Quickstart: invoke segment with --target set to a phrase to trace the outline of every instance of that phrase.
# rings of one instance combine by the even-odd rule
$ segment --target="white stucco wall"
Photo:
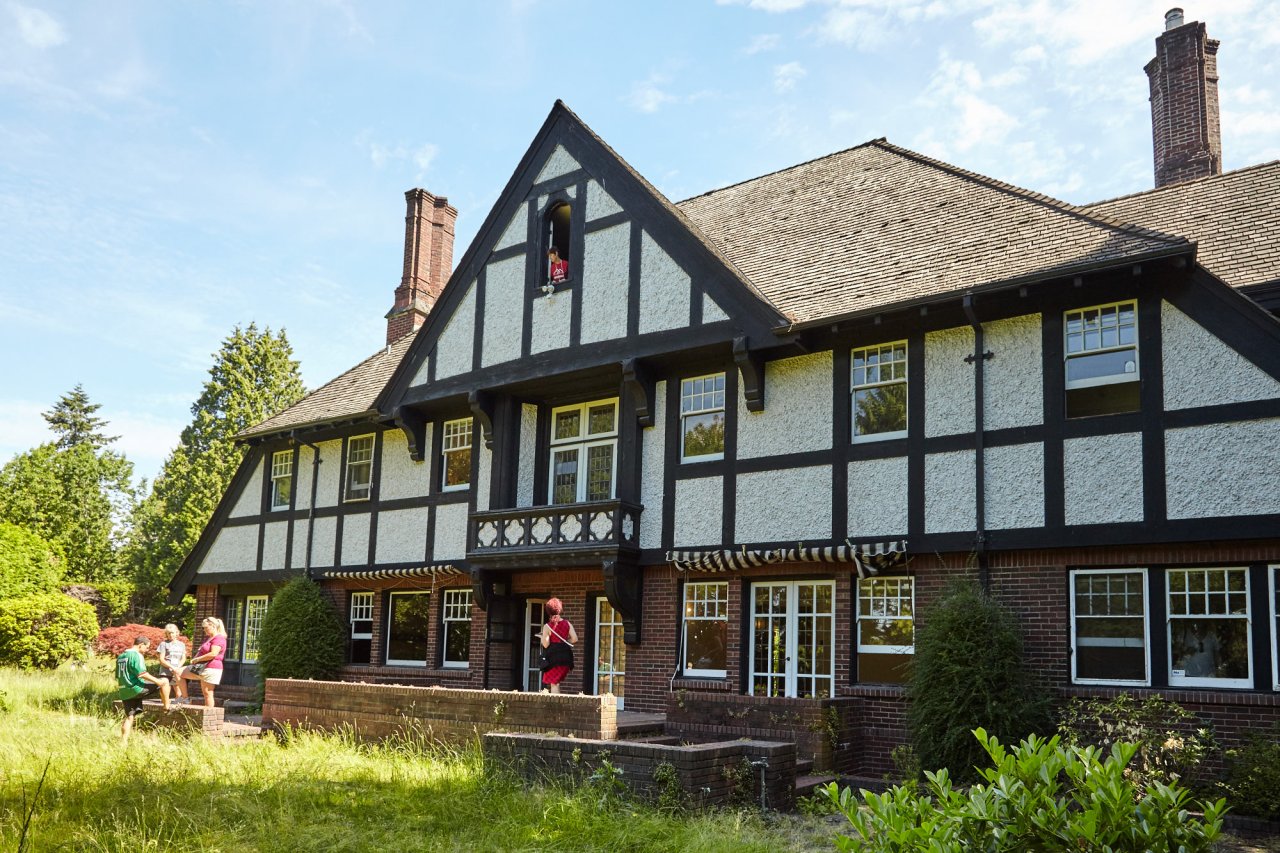
[[[339,499],[339,478],[341,474],[341,440],[320,442],[321,456],[321,463],[319,467],[316,501],[316,507],[335,506]]]
[[[770,361],[765,366],[765,410],[756,414],[747,410],[745,398],[740,392],[738,396],[738,457],[751,458],[797,452],[830,449],[832,445],[832,386],[833,356],[829,350],[820,353]]]
[[[646,232],[641,239],[641,264],[639,332],[646,333],[688,326],[691,284],[691,279],[684,271]]]
[[[278,570],[286,568],[285,560],[287,537],[287,521],[267,523],[264,527],[263,570]]]
[[[468,283],[465,294],[458,304],[437,341],[436,350],[436,378],[441,379],[468,372],[472,369],[475,317],[475,281]]]
[[[494,246],[495,252],[526,241],[528,234],[528,213],[526,204],[521,204],[511,218],[503,232]]]
[[[478,442],[473,448],[473,453],[477,455],[477,481],[474,485],[476,510],[483,511],[490,508],[490,496],[491,476],[493,457],[492,451],[485,447],[482,435]]]
[[[657,548],[662,546],[662,513],[664,494],[665,410],[666,380],[655,382],[654,426],[642,430],[642,443],[641,498],[643,509],[641,513],[639,543],[641,548]]]
[[[595,219],[613,214],[621,211],[621,208],[612,197],[596,180],[592,179],[587,183],[586,205],[586,218],[588,222]]]
[[[533,505],[534,472],[538,450],[536,442],[537,420],[537,406],[532,404],[522,404],[521,411],[519,441],[519,462],[517,476],[517,485],[516,506],[527,507]]]
[[[309,523],[306,517],[294,520],[292,551],[289,568],[301,568],[306,566],[306,556],[307,534]]]
[[[784,541],[828,540],[832,534],[831,511],[831,470],[826,465],[801,468],[741,474],[737,478],[735,538],[738,543]]]
[[[1280,418],[1168,430],[1165,438],[1168,517],[1172,519],[1280,513]]]
[[[262,504],[262,491],[264,472],[264,460],[260,459],[254,467],[253,472],[245,483],[229,514],[229,518],[234,518],[260,514]]]
[[[715,476],[688,480],[678,481],[675,486],[675,511],[673,539],[675,547],[706,546],[717,546],[722,540],[723,498],[723,477]]]
[[[200,573],[254,571],[257,566],[257,549],[259,526],[255,524],[235,527],[225,527],[217,535],[198,571]]]
[[[728,315],[714,299],[708,294],[703,293],[702,316],[702,322],[705,324],[729,319]]]
[[[484,325],[482,341],[482,365],[487,366],[517,359],[520,355],[525,295],[525,258],[522,256],[487,265],[485,287]]]
[[[469,507],[463,503],[438,506],[436,510],[434,549],[433,561],[437,562],[464,559],[466,550],[466,523]]]
[[[984,324],[984,348],[994,353],[993,358],[984,363],[984,426],[989,430],[1040,424],[1043,420],[1043,384],[1042,319],[1039,313]]]
[[[974,388],[973,367],[963,359],[974,352],[974,331],[967,326],[925,334],[925,434],[929,437],[974,431]],[[911,365],[908,364],[908,377],[911,382]],[[916,417],[919,413],[909,411],[909,417]]]
[[[975,459],[973,450],[954,451],[926,455],[925,466],[925,526],[928,533],[972,531],[976,528],[975,485]]]
[[[624,224],[585,235],[585,253],[581,280],[582,298],[581,341],[585,343],[620,338],[626,336],[630,259],[630,224]]]
[[[1143,521],[1142,438],[1140,432],[1069,439],[1064,441],[1064,496],[1065,524],[1070,525]]]
[[[546,211],[551,201],[551,194],[545,194],[538,197],[536,204],[538,211]],[[569,186],[562,190],[563,194],[568,198],[571,203],[576,201],[576,186]]]
[[[548,157],[533,183],[549,180],[580,168],[579,164],[567,151],[563,146],[557,145],[553,151]]]
[[[572,293],[566,289],[550,295],[539,295],[533,299],[532,314],[531,352],[535,353],[568,347],[570,343],[570,327],[572,307]]]
[[[315,519],[315,531],[312,543],[312,567],[331,567],[335,565],[336,518],[332,517],[321,517]]]
[[[306,510],[310,505],[314,464],[313,463],[316,450],[310,447],[302,446],[299,451],[295,473],[295,510]]]
[[[852,461],[848,466],[848,532],[851,537],[883,536],[888,537],[906,536],[908,528],[908,461],[906,457]]]
[[[347,566],[362,566],[368,564],[368,551],[370,527],[370,516],[367,512],[344,516],[342,534],[341,564]]]
[[[1044,527],[1044,456],[1043,443],[985,448],[984,455],[985,499],[985,525],[989,529]]]
[[[425,559],[427,525],[429,511],[427,507],[408,509],[378,513],[378,532],[375,554],[377,563],[420,562]]]
[[[1275,398],[1280,397],[1280,383],[1250,362],[1214,335],[1167,301],[1161,302],[1161,321],[1163,341],[1164,408],[1170,410]]]
[[[416,462],[410,457],[406,437],[400,429],[383,432],[381,472],[378,495],[381,500],[392,500],[426,495],[429,491],[430,467],[426,462]],[[430,447],[429,426],[426,447]]]
[[[425,384],[429,382],[430,370],[430,358],[424,354],[420,356],[421,359],[410,383],[411,387]]]

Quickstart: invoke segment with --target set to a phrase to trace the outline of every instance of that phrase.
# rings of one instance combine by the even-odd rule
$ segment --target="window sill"
[[[844,697],[882,698],[905,699],[905,685],[886,683],[875,684],[871,683],[859,683],[838,688],[838,695]]]
[[[343,502],[344,504],[359,503],[368,503],[371,499],[368,495],[363,497],[350,497],[344,498]]]
[[[702,676],[681,676],[674,679],[671,684],[673,689],[703,692],[732,692],[732,686],[726,677]]]
[[[908,438],[908,430],[897,431],[864,435],[854,435],[850,441],[854,444],[862,444]]]

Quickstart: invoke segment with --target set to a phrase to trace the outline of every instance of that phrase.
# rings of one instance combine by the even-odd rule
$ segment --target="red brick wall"
[[[222,618],[222,608],[217,585],[197,585],[196,592],[195,625],[187,627],[187,632],[192,636],[204,636],[199,630],[200,623],[208,617]]]
[[[1157,56],[1145,67],[1149,77],[1152,117],[1156,187],[1221,173],[1222,159],[1216,57],[1219,41],[1208,39],[1204,23],[1190,23],[1163,33],[1156,40]]]

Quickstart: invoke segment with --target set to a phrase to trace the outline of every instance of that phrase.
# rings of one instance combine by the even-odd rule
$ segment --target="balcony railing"
[[[642,507],[622,501],[613,500],[572,504],[528,507],[477,512],[470,516],[468,528],[468,559],[495,565],[547,565],[548,558],[596,560],[638,553],[639,519]]]

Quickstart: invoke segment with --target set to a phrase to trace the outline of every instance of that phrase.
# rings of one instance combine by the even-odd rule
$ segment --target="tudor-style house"
[[[348,679],[480,688],[538,690],[535,636],[547,597],[559,596],[582,639],[567,692],[613,693],[626,710],[822,702],[843,714],[842,768],[874,776],[903,737],[901,686],[917,623],[948,579],[971,573],[1020,616],[1029,661],[1058,696],[1160,691],[1215,721],[1226,735],[1280,716],[1280,324],[1270,313],[1280,293],[1280,162],[1221,174],[1215,42],[1202,25],[1171,18],[1150,66],[1157,188],[1080,208],[877,141],[672,204],[558,101],[459,262],[451,271],[455,209],[424,190],[409,191],[404,264],[383,350],[241,437],[249,451],[217,512],[171,586],[174,596],[195,590],[200,613],[222,614],[231,630],[232,678],[252,682],[259,626],[274,588],[300,573],[321,581],[350,629]],[[566,265],[551,275],[550,247]]]

